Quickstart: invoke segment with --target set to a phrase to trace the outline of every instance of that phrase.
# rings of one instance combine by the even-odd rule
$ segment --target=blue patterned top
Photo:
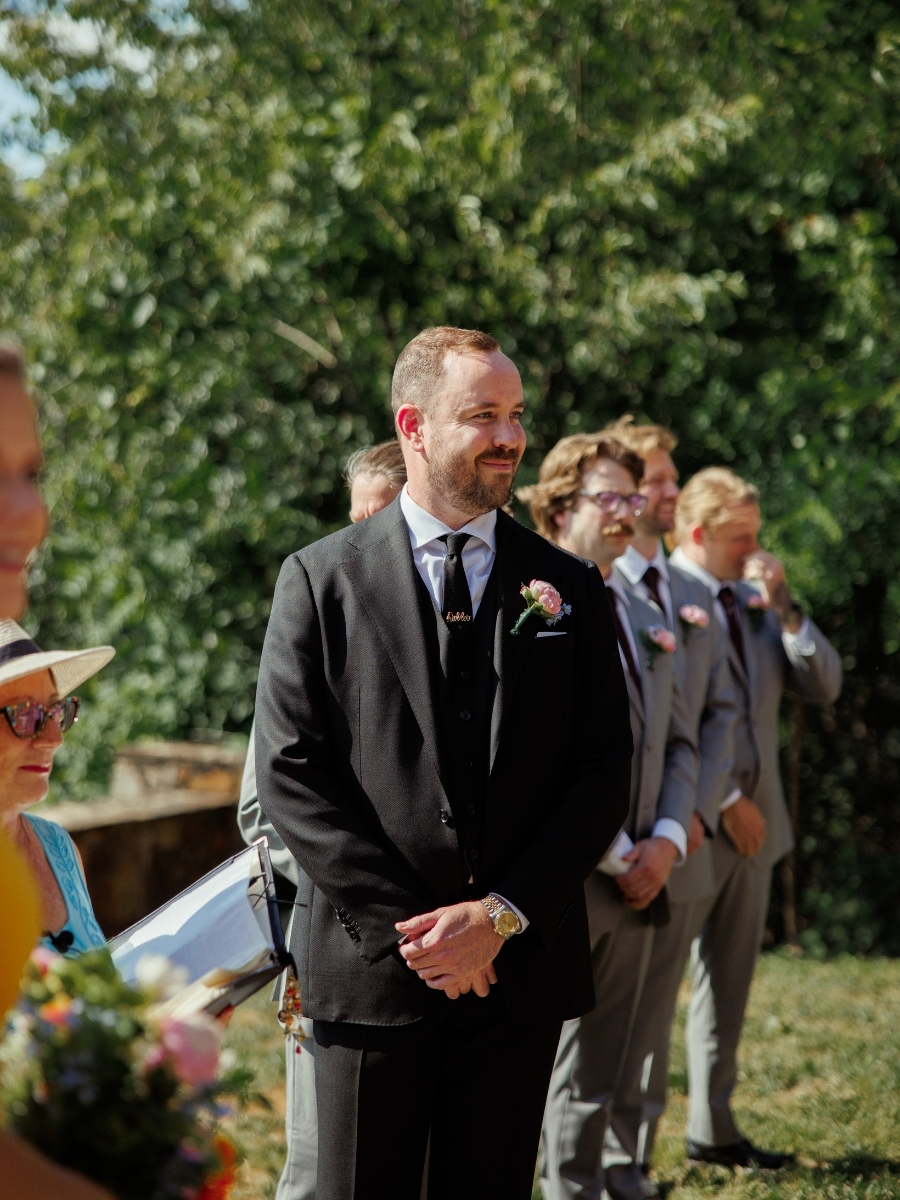
[[[66,953],[72,955],[107,946],[106,940],[96,920],[87,888],[75,851],[74,843],[68,832],[55,822],[36,815],[22,814],[32,827],[39,840],[62,893],[68,915],[64,929],[73,935],[73,943]],[[43,937],[40,943],[52,951],[56,949],[48,937]]]

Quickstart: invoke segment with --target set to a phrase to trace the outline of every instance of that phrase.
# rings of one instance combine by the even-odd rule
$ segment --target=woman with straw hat
[[[42,651],[12,619],[0,620],[0,820],[31,868],[37,881],[42,913],[45,944],[62,953],[77,953],[105,945],[105,939],[95,919],[76,846],[64,828],[47,818],[26,814],[25,810],[46,797],[55,754],[62,744],[63,735],[77,720],[79,701],[71,692],[109,662],[115,652],[111,646],[77,651]]]

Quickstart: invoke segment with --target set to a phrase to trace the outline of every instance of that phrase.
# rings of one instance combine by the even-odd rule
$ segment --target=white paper
[[[242,854],[181,897],[160,909],[157,914],[133,930],[129,938],[112,952],[113,961],[125,980],[133,983],[138,962],[146,954],[162,955],[186,969],[191,983],[217,968],[235,972],[258,959],[263,951],[271,948],[253,912],[248,891],[251,870],[259,870],[258,855],[248,852]]]
[[[633,863],[623,861],[623,856],[633,848],[634,844],[631,838],[625,831],[621,830],[611,847],[598,865],[597,869],[609,875],[614,876],[625,874],[631,869]]]

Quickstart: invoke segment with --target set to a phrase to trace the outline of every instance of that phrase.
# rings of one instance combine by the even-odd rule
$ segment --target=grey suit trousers
[[[595,871],[585,884],[591,938],[596,1007],[584,1016],[564,1023],[549,1091],[543,1127],[542,1185],[544,1200],[586,1200],[600,1197],[604,1186],[603,1149],[613,1101],[653,943],[654,929],[645,913],[636,913],[625,906],[615,880]]]
[[[704,904],[702,931],[692,947],[692,993],[687,1022],[687,1052],[690,1095],[687,1137],[701,1146],[723,1146],[739,1141],[742,1136],[734,1120],[730,1103],[737,1079],[737,1052],[746,1004],[763,935],[771,881],[771,868],[738,855],[721,828],[712,844],[717,893]]]
[[[318,1123],[315,1081],[315,1042],[312,1036],[312,1021],[304,1019],[303,1024],[307,1039],[298,1055],[293,1038],[286,1039],[286,1135],[287,1151],[286,1160],[274,1200],[315,1200],[318,1153]]]
[[[708,906],[704,899],[690,902],[670,904],[670,924],[655,930],[652,951],[619,1086],[616,1093],[604,1155],[604,1167],[634,1163],[649,1165],[659,1121],[666,1106],[670,1036],[679,989],[693,941],[700,931]]]

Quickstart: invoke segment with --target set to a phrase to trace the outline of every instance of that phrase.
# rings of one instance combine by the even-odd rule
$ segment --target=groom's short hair
[[[439,392],[445,372],[445,361],[447,353],[488,353],[500,350],[499,342],[490,335],[478,330],[439,326],[425,329],[407,344],[397,359],[392,380],[391,406],[395,415],[403,405],[412,404],[426,412],[435,393]]]
[[[518,499],[528,504],[537,531],[548,540],[555,541],[560,531],[554,517],[576,505],[583,484],[583,472],[597,460],[608,459],[620,465],[631,475],[636,489],[640,484],[644,470],[643,459],[605,431],[598,433],[571,435],[560,440],[548,454],[541,465],[537,484],[519,489],[517,493]]]
[[[733,509],[750,505],[759,506],[760,500],[759,490],[726,467],[710,467],[702,470],[692,477],[685,486],[678,499],[676,509],[675,542],[682,545],[688,538],[692,527],[699,525],[708,533],[713,533],[731,518]]]

